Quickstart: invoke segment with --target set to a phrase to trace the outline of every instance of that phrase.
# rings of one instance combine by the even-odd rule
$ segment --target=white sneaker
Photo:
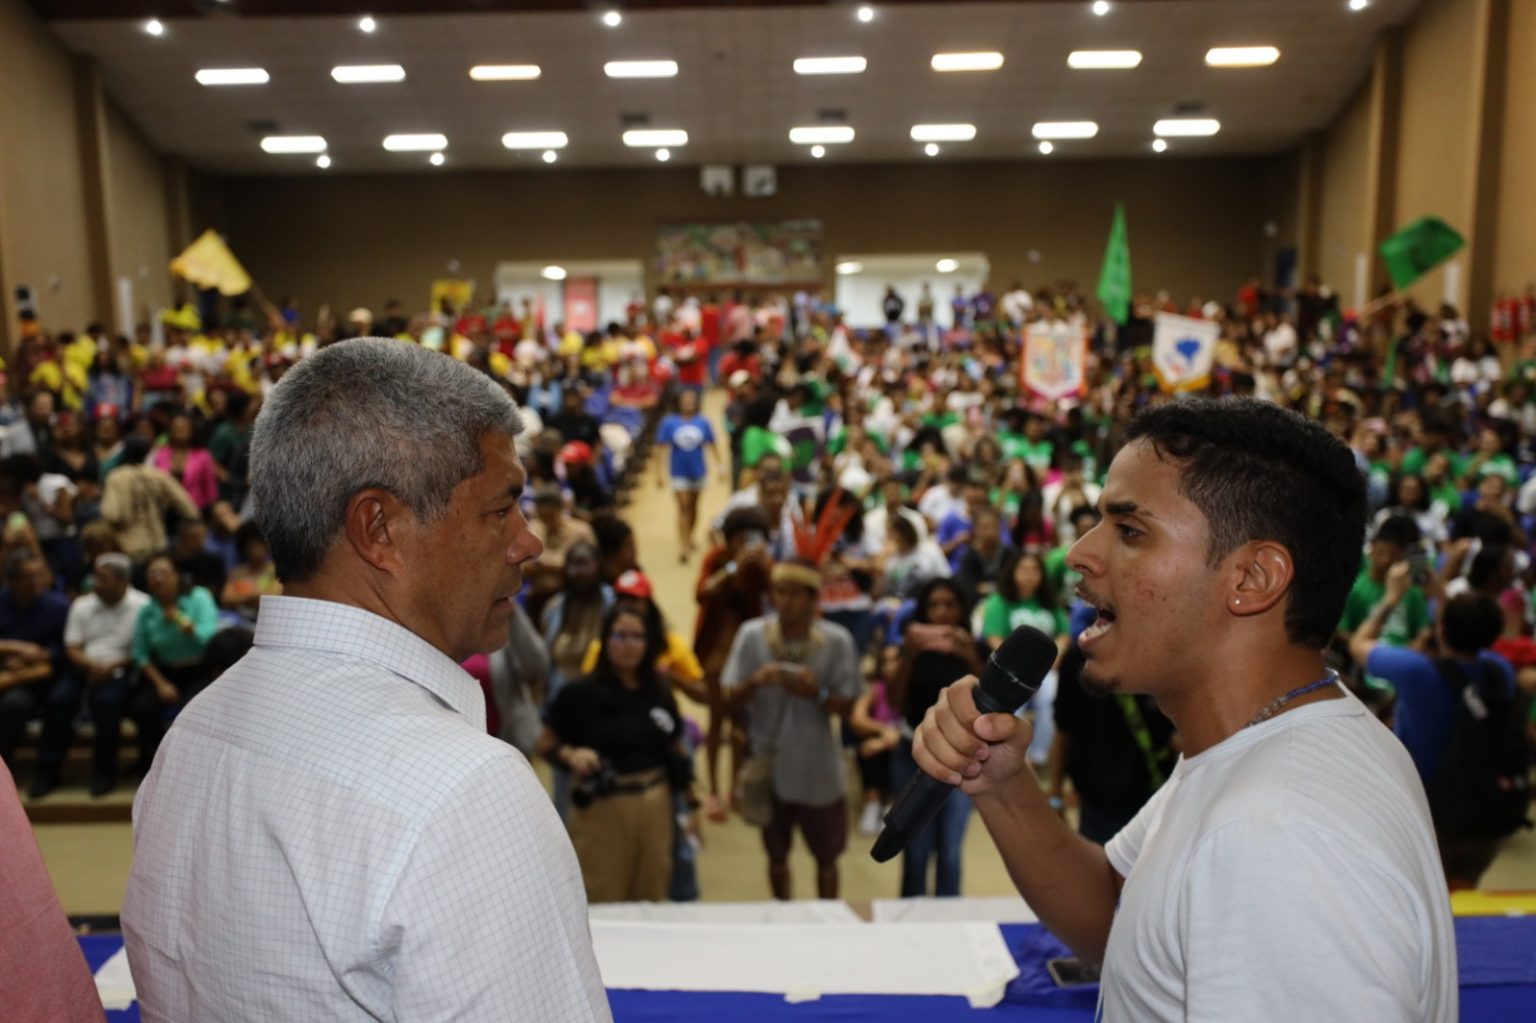
[[[877,802],[864,804],[859,824],[859,830],[862,835],[874,835],[880,830],[881,820],[881,805]]]

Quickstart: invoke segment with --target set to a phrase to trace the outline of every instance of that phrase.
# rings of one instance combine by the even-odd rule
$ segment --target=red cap
[[[560,449],[559,456],[560,461],[567,464],[590,464],[594,461],[592,447],[584,441],[572,441],[567,443]]]
[[[629,570],[620,575],[615,581],[613,585],[614,592],[618,595],[643,599],[650,599],[654,591],[647,577],[641,572],[637,570]]]

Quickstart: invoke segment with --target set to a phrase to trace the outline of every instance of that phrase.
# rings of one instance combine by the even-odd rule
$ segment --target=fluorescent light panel
[[[534,80],[541,76],[541,69],[539,65],[527,64],[515,64],[513,65],[478,65],[471,68],[469,72],[471,79],[478,81]]]
[[[1033,125],[1031,134],[1038,139],[1083,139],[1095,137],[1099,129],[1097,123],[1090,121],[1066,121],[1062,122],[1040,122]]]
[[[956,271],[959,265],[957,260],[950,258],[944,258],[938,260],[935,265],[936,271],[940,273],[951,273]]]
[[[792,128],[789,133],[791,142],[797,144],[841,144],[853,142],[856,132],[851,126],[823,125],[821,126],[804,126]]]
[[[523,132],[509,132],[503,135],[501,140],[504,147],[512,150],[555,149],[567,147],[569,141],[566,133],[561,131],[525,131]]]
[[[342,84],[354,84],[404,81],[405,72],[401,65],[357,65],[332,67],[331,75],[335,81]]]
[[[792,63],[795,73],[803,75],[846,74],[855,74],[865,72],[867,65],[866,57],[858,56],[799,58]]]
[[[316,135],[281,135],[264,137],[260,144],[263,151],[272,154],[317,153],[325,151],[327,147],[326,138]]]
[[[858,261],[843,261],[836,264],[836,273],[840,275],[852,275],[857,274],[863,270],[863,264]]]
[[[1161,137],[1204,137],[1216,135],[1221,128],[1218,120],[1205,118],[1159,119],[1154,125],[1154,134]]]
[[[931,62],[932,70],[944,72],[996,70],[1004,64],[1004,58],[1001,53],[993,51],[986,52],[954,53],[942,53],[933,55]]]
[[[646,61],[612,61],[604,64],[604,73],[611,78],[651,78],[674,77],[678,72],[678,63],[672,60],[650,60]]]
[[[1280,51],[1274,46],[1248,46],[1246,47],[1219,47],[1208,50],[1205,57],[1205,62],[1208,66],[1229,68],[1260,67],[1274,64],[1279,59]]]
[[[1142,52],[1135,50],[1080,50],[1070,52],[1068,59],[1069,68],[1078,69],[1130,69],[1138,67],[1142,60]]]
[[[639,148],[658,147],[673,147],[686,145],[688,141],[688,132],[680,129],[634,129],[623,132],[623,141],[626,146]]]
[[[544,267],[541,271],[541,276],[547,280],[556,281],[564,280],[567,276],[567,271],[563,267],[556,265],[551,265]]]
[[[195,77],[199,84],[206,86],[265,84],[271,79],[266,69],[258,68],[223,68],[201,69],[196,72]]]
[[[382,143],[385,150],[394,152],[439,151],[447,147],[448,141],[445,135],[438,133],[418,133],[416,134],[393,134],[386,137]]]
[[[956,142],[973,140],[976,135],[976,127],[971,124],[918,124],[911,128],[910,137],[916,142]]]

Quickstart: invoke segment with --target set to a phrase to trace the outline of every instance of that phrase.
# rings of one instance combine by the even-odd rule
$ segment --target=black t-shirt
[[[921,724],[928,709],[936,703],[941,690],[963,677],[973,673],[972,667],[963,659],[954,654],[929,651],[918,654],[912,664],[908,678],[901,712],[911,727],[915,729]]]
[[[557,430],[565,442],[578,441],[586,443],[596,451],[601,446],[600,423],[597,418],[583,410],[572,411],[562,410],[550,419],[547,424],[551,428]]]
[[[1085,657],[1075,643],[1063,658],[1054,706],[1054,719],[1057,729],[1071,740],[1065,768],[1084,805],[1117,816],[1133,816],[1153,793],[1146,756],[1135,738],[1117,695],[1099,697],[1088,695],[1079,681]],[[1131,696],[1135,700],[1164,779],[1170,774],[1177,758],[1169,746],[1175,728],[1147,696]]]
[[[670,692],[664,691],[659,700],[649,694],[622,689],[589,676],[561,688],[547,714],[547,723],[563,745],[590,748],[611,763],[618,773],[627,774],[668,766],[672,750],[682,733],[682,725],[676,703]]]

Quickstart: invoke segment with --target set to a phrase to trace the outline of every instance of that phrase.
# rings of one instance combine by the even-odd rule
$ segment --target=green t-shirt
[[[1505,453],[1501,452],[1494,455],[1477,466],[1474,475],[1474,485],[1489,475],[1501,476],[1512,488],[1518,481],[1518,469],[1512,457]]]
[[[766,454],[776,453],[787,458],[790,454],[789,445],[779,435],[769,430],[755,426],[748,426],[743,433],[741,455],[743,467],[754,468]]]
[[[984,602],[982,634],[985,639],[1004,638],[1020,625],[1029,625],[1050,636],[1062,635],[1068,631],[1068,620],[1066,614],[1059,609],[1052,610],[1045,607],[1036,599],[1007,602],[1000,593],[994,593]]]
[[[1413,586],[1383,624],[1379,639],[1390,646],[1403,647],[1410,645],[1429,622],[1427,601],[1421,587]],[[1352,634],[1368,617],[1385,592],[1384,584],[1374,581],[1366,568],[1357,578],[1347,598],[1341,628]]]
[[[1067,566],[1067,558],[1070,546],[1058,546],[1045,553],[1043,560],[1046,577],[1055,593],[1063,595],[1064,599],[1071,596],[1082,579],[1082,574]]]
[[[1403,474],[1422,475],[1428,459],[1431,453],[1425,451],[1421,448],[1416,447],[1409,450],[1404,456],[1401,462],[1400,469]],[[1465,457],[1455,451],[1445,450],[1453,476],[1458,478],[1464,473],[1466,461]]]
[[[1051,441],[1030,442],[1024,434],[1003,432],[998,437],[1005,459],[1010,462],[1021,458],[1029,465],[1037,470],[1046,470],[1050,468],[1054,447]]]
[[[830,440],[827,450],[829,455],[835,456],[843,452],[846,446],[848,431],[846,427],[840,427]],[[878,450],[883,454],[889,454],[888,446],[884,438],[866,429],[865,436],[874,442]]]

